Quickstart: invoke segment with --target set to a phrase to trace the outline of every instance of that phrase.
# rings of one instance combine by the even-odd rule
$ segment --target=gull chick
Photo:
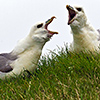
[[[83,9],[83,7],[79,6],[73,6],[67,5],[66,7],[68,11],[69,14],[68,25],[70,25],[71,28],[71,32],[73,36],[73,42],[70,47],[70,51],[73,51],[78,52],[82,51],[86,50],[84,51],[89,51],[93,52],[95,51],[99,51],[99,47],[100,41],[98,41],[99,37],[99,35],[98,31],[93,28],[93,27],[89,22],[87,18]]]
[[[0,77],[1,79],[5,79],[6,77],[9,78],[10,76],[14,76],[13,77],[20,74],[25,70],[30,71],[28,72],[32,72],[37,68],[37,64],[42,52],[43,47],[47,41],[49,41],[51,37],[55,34],[58,34],[58,32],[55,32],[48,30],[48,25],[52,22],[55,17],[54,15],[53,17],[52,17],[46,21],[44,22],[39,22],[34,25],[31,29],[28,35],[29,36],[27,36],[21,40],[19,42],[15,48],[9,53],[4,53],[0,54]]]

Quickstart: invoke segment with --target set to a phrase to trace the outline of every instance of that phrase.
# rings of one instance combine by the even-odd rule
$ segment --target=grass
[[[38,69],[29,77],[24,76],[26,77],[19,76],[18,78],[14,78],[5,80],[4,81],[0,80],[0,100],[100,100],[100,54],[95,53],[95,55],[90,52],[89,54],[82,52],[78,53],[74,53],[68,52],[67,47],[64,51],[62,47],[62,49],[58,49],[58,53],[56,55],[56,53],[52,51],[51,53],[51,57],[48,56],[48,55],[45,57],[43,56],[40,61],[39,65],[39,69]]]

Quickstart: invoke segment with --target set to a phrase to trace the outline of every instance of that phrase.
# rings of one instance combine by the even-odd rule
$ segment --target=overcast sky
[[[48,48],[50,50],[56,49],[58,45],[59,47],[64,46],[64,43],[71,42],[72,42],[72,36],[70,33],[70,28],[67,24],[68,18],[68,13],[66,9],[66,5],[68,4],[73,5],[73,4],[82,5],[88,18],[91,23],[96,29],[100,28],[100,0],[0,0],[0,53],[9,52],[14,48],[18,41],[27,35],[28,35],[30,29],[32,25],[39,21],[45,21],[53,16],[55,16],[58,18],[54,20],[52,24],[50,24],[49,29],[52,30],[58,31],[59,33],[58,35],[54,35],[50,41],[44,46],[43,53],[44,54],[48,52]]]

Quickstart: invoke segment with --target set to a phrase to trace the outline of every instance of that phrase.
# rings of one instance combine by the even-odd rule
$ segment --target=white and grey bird
[[[25,70],[29,70],[27,71],[31,72],[35,71],[33,70],[37,68],[37,64],[42,52],[42,49],[46,42],[50,40],[50,39],[54,34],[58,34],[58,32],[55,32],[48,30],[48,25],[52,22],[55,17],[54,15],[53,17],[48,20],[45,22],[39,22],[34,25],[31,29],[30,32],[27,37],[26,37],[19,41],[16,47],[9,53],[4,53],[0,54],[0,79],[5,79],[6,77],[9,78],[10,76],[14,76],[13,77],[20,74],[21,73]]]
[[[68,10],[69,15],[68,22],[68,26],[69,24],[71,28],[71,32],[73,36],[73,41],[70,47],[70,51],[74,51],[77,52],[85,50],[85,51],[89,51],[93,52],[95,51],[99,51],[99,47],[100,41],[98,40],[100,35],[99,35],[98,31],[94,29],[94,28],[89,22],[87,18],[83,9],[83,7],[79,6],[74,6],[66,5],[67,10]]]

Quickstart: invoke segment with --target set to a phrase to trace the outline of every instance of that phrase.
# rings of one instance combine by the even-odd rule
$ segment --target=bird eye
[[[82,9],[80,8],[75,8],[79,11],[82,11]]]
[[[41,28],[43,25],[43,23],[42,23],[38,25],[37,24],[37,28]]]

